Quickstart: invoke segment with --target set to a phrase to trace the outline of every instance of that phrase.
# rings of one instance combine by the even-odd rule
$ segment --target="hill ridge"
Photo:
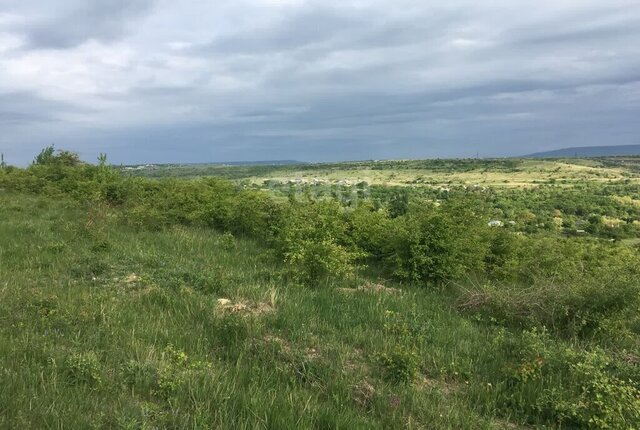
[[[532,153],[524,156],[526,158],[568,157],[587,157],[610,156],[617,156],[640,155],[640,144],[636,144],[634,145],[593,146],[569,147],[555,150]]]

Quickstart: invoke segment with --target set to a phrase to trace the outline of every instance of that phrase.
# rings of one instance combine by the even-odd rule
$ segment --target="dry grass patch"
[[[419,391],[436,390],[446,396],[454,394],[460,390],[462,386],[461,384],[450,380],[449,381],[445,381],[428,377],[424,375],[422,378],[418,378],[414,383],[414,388]]]
[[[141,281],[141,277],[135,273],[131,273],[131,274],[122,279],[122,282],[126,284],[132,284],[137,283]]]
[[[267,299],[259,302],[241,299],[234,302],[230,299],[226,298],[219,298],[217,301],[217,308],[224,313],[237,314],[245,316],[257,316],[269,313],[274,312],[276,308],[277,293],[275,289],[269,291]]]
[[[238,314],[245,316],[258,316],[275,311],[275,307],[274,304],[265,302],[254,302],[242,300],[234,303],[231,299],[222,298],[218,300],[218,309],[225,313]]]
[[[367,410],[371,409],[373,405],[373,402],[377,394],[375,387],[371,383],[371,382],[365,379],[359,382],[353,386],[352,391],[352,397],[355,403],[361,408]]]
[[[382,284],[367,283],[356,288],[336,288],[336,291],[349,294],[352,293],[364,292],[377,293],[398,294],[402,292],[402,290],[395,288],[387,287]]]

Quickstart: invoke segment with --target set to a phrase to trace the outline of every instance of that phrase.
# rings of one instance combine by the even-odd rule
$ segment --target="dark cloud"
[[[56,115],[60,112],[78,112],[78,108],[71,104],[46,99],[29,92],[14,92],[8,93],[0,94],[0,125],[8,127],[14,125],[24,125],[28,126],[35,123],[50,122],[57,122],[61,119]]]
[[[35,49],[66,49],[74,47],[92,39],[105,42],[117,40],[123,37],[132,27],[133,22],[149,11],[153,5],[153,0],[92,0],[90,1],[80,1],[63,8],[62,13],[52,10],[42,17],[37,18],[35,22],[28,24],[24,29],[29,47]]]
[[[0,0],[0,92],[13,94],[0,99],[0,123],[4,128],[0,146],[21,145],[21,154],[54,141],[92,159],[100,152],[108,152],[115,162],[151,162],[294,158],[310,161],[373,158],[518,155],[565,146],[637,143],[640,125],[636,118],[640,107],[640,8],[635,1],[617,0],[611,4],[593,0],[571,4],[547,0],[514,3],[504,0],[486,3],[463,0],[440,5],[398,0],[393,5],[377,0],[368,2],[227,0],[217,2],[119,1],[26,0],[19,3]]]

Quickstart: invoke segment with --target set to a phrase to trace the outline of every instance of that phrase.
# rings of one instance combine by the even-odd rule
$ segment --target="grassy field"
[[[637,235],[637,186],[623,181],[613,185],[617,195],[597,186],[589,195],[582,188],[542,187],[499,194],[467,193],[436,205],[418,195],[405,204],[394,197],[377,210],[372,199],[355,208],[339,201],[272,198],[270,193],[216,180],[157,180],[124,178],[105,166],[52,164],[3,172],[0,195],[0,428],[105,429],[199,428],[261,429],[394,429],[638,428],[640,424],[640,299]],[[591,218],[586,236],[573,236],[541,226],[542,215],[561,218],[560,207],[578,221]],[[603,207],[628,219],[623,241],[608,239],[615,229],[588,212]],[[494,229],[486,225],[495,208],[473,219],[491,196],[494,205],[523,224]],[[458,164],[458,176],[477,169],[476,162]],[[506,161],[493,170],[496,176],[515,167]]]
[[[400,291],[339,291],[332,287],[313,290],[283,283],[265,250],[250,241],[233,240],[208,230],[181,228],[159,233],[139,232],[114,226],[69,202],[0,194],[0,283],[2,380],[0,387],[0,428],[349,428],[515,428],[516,419],[500,411],[494,391],[502,389],[492,370],[496,365],[490,346],[501,330],[472,323],[450,309],[448,296],[405,288]],[[395,384],[386,378],[380,355],[404,348],[415,349],[420,376],[411,384]]]
[[[623,158],[581,159],[529,159],[459,160],[455,162],[448,160],[400,161],[379,161],[269,166],[262,165],[254,166],[192,165],[158,166],[129,173],[153,177],[174,176],[192,177],[217,176],[246,181],[253,184],[261,185],[268,181],[303,184],[354,184],[365,182],[371,185],[427,186],[474,185],[502,188],[528,187],[551,183],[562,185],[574,185],[584,183],[606,183],[627,180],[633,183],[640,183],[639,158]]]
[[[260,176],[248,178],[254,183],[260,184],[265,180],[273,180],[281,182],[298,181],[311,183],[315,180],[323,180],[332,183],[346,182],[354,184],[363,181],[373,185],[428,185],[437,186],[460,185],[477,185],[489,187],[529,187],[544,183],[555,182],[562,184],[572,184],[588,182],[594,182],[598,183],[625,180],[625,170],[618,168],[603,168],[562,161],[549,161],[527,160],[521,162],[517,168],[512,171],[493,171],[489,169],[480,168],[466,172],[454,171],[435,171],[427,169],[378,170],[372,169],[368,166],[361,169],[338,169],[332,170],[324,169],[320,165],[317,170],[309,171],[273,171],[267,176]],[[634,176],[632,180],[640,182],[640,175]]]

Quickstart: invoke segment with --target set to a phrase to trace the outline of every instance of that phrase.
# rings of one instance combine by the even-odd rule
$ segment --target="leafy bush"
[[[231,250],[235,248],[236,246],[236,241],[234,235],[229,232],[225,232],[220,238],[219,242],[222,249],[227,250]]]
[[[390,254],[386,259],[394,268],[394,274],[400,278],[415,281],[424,281],[436,284],[446,281],[459,279],[467,274],[483,270],[485,256],[488,251],[489,241],[480,218],[467,210],[461,210],[456,204],[442,208],[434,207],[414,207],[406,216],[398,218],[400,224],[394,231],[394,237],[390,239],[391,247]]]
[[[331,201],[314,201],[291,207],[284,219],[279,235],[279,248],[284,260],[292,269],[296,278],[304,284],[310,285],[328,277],[342,277],[352,275],[355,262],[362,254],[348,244],[346,215],[338,203]]]
[[[570,353],[561,359],[569,363],[569,369],[576,383],[573,393],[567,393],[558,388],[547,390],[538,403],[541,408],[550,408],[558,417],[560,422],[566,422],[577,427],[601,429],[633,429],[640,424],[640,392],[631,381],[625,381],[611,375],[608,369],[611,361],[600,349],[586,354],[576,354]]]
[[[621,429],[635,429],[640,423],[640,392],[632,381],[619,378],[611,373],[612,359],[601,349],[586,351],[562,347],[553,342],[546,331],[531,330],[523,332],[521,337],[504,338],[500,353],[511,357],[512,366],[504,370],[509,377],[510,382],[506,387],[505,397],[509,411],[518,410],[554,421],[570,428]]]
[[[96,386],[100,384],[102,380],[101,373],[101,366],[97,356],[93,351],[83,353],[73,353],[66,357],[64,364],[66,376],[70,382],[87,384],[92,386]]]
[[[121,372],[124,382],[129,386],[148,390],[156,384],[158,377],[158,372],[156,368],[152,363],[133,360],[130,360],[121,367]]]
[[[459,305],[462,310],[478,313],[512,324],[545,327],[568,336],[592,334],[604,328],[603,323],[640,306],[640,259],[637,252],[631,248],[553,239],[535,239],[519,238],[510,255],[500,257],[503,261],[493,269],[494,280],[479,284],[466,291],[460,299]]]
[[[50,145],[42,150],[35,158],[33,164],[36,165],[47,165],[70,166],[75,166],[81,164],[78,154],[69,151],[61,150],[56,151],[53,145]]]
[[[418,369],[418,357],[416,353],[413,349],[404,347],[398,347],[387,353],[380,354],[377,358],[379,362],[385,371],[387,379],[395,383],[406,383],[411,381],[414,379]]]
[[[192,359],[182,350],[176,348],[170,344],[164,350],[162,356],[162,361],[157,373],[157,380],[153,391],[156,395],[167,398],[172,396],[192,377],[198,374],[209,371],[212,367],[210,363]]]

